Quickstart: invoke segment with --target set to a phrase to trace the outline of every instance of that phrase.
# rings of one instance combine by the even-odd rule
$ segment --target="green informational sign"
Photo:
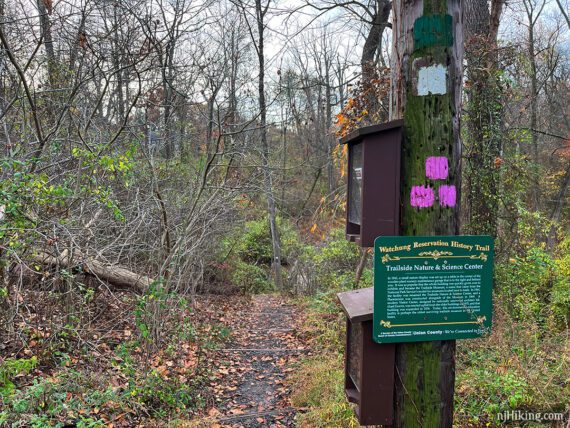
[[[407,342],[474,338],[490,333],[492,318],[493,240],[490,236],[380,237],[375,240],[374,265],[374,294],[373,337],[377,343]]]

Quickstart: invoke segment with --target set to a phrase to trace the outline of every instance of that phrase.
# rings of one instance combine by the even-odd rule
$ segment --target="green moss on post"
[[[402,215],[401,234],[410,236],[453,235],[458,233],[459,220],[460,158],[459,114],[461,73],[463,41],[460,0],[394,0],[394,48],[393,57],[400,62],[393,64],[393,103],[392,119],[405,118],[405,138],[402,149],[401,211]],[[451,427],[453,423],[454,365],[455,340],[399,344],[397,348],[396,365],[395,427],[417,428]],[[423,92],[418,96],[419,69],[431,66],[444,66],[447,70],[446,91],[442,93]],[[444,179],[434,180],[426,177],[426,161],[427,157],[447,157],[449,166],[449,175]],[[435,201],[430,207],[418,208],[411,205],[411,186],[430,186],[435,192]],[[440,206],[437,189],[442,185],[455,186],[457,194],[455,206]],[[429,35],[429,22],[434,23],[434,35]],[[409,41],[412,34],[416,40],[416,46]],[[450,34],[440,33],[449,30]]]
[[[425,165],[426,158],[432,156],[444,156],[451,160],[453,156],[453,136],[451,102],[451,95],[413,96],[410,91],[407,98],[408,102],[404,113],[405,127],[405,140],[403,145],[402,162],[402,235],[448,235],[456,233],[455,222],[455,209],[443,208],[436,204],[429,208],[419,209],[412,207],[410,203],[410,194],[412,186],[434,184],[426,178]],[[456,183],[456,172],[451,168],[446,183]]]
[[[407,364],[407,369],[403,380],[410,397],[417,397],[416,402],[410,402],[408,407],[403,414],[403,425],[407,427],[418,426],[435,427],[439,425],[439,421],[440,417],[438,409],[430,403],[439,403],[440,399],[437,384],[433,379],[439,379],[439,354],[430,342],[421,342],[407,345],[400,350],[404,353],[405,360]],[[413,407],[415,403],[417,410]]]

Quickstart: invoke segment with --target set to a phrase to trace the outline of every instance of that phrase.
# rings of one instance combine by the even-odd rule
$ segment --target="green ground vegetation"
[[[147,293],[132,300],[122,300],[120,304],[133,306],[132,317],[126,321],[122,329],[100,339],[102,343],[97,349],[90,349],[87,344],[77,347],[72,333],[75,327],[70,325],[69,335],[59,335],[57,347],[47,345],[55,338],[38,333],[27,352],[39,354],[27,359],[8,358],[0,362],[0,427],[62,427],[71,424],[78,427],[108,427],[111,422],[116,426],[134,426],[143,421],[167,421],[174,418],[189,417],[206,405],[209,398],[206,386],[211,367],[210,352],[229,336],[229,331],[214,320],[198,320],[188,302],[178,296],[164,292],[157,283]],[[164,325],[160,338],[155,338],[150,320],[158,306],[169,311],[160,313]]]
[[[497,264],[494,298],[494,322],[492,335],[478,339],[458,341],[457,348],[455,422],[458,427],[501,426],[496,414],[508,410],[522,410],[532,412],[567,412],[570,405],[570,386],[568,376],[570,365],[567,334],[569,309],[568,239],[551,255],[539,247],[530,247],[525,253]],[[327,275],[321,277],[322,289],[313,295],[299,300],[307,312],[305,328],[319,352],[318,356],[304,360],[291,380],[294,387],[293,404],[308,408],[307,412],[299,416],[300,426],[315,427],[342,426],[357,426],[350,406],[346,401],[343,390],[344,317],[337,302],[336,293],[354,288],[354,248],[337,232],[332,233],[330,240],[314,255],[315,269],[338,260],[352,261],[339,270],[332,281],[327,282]],[[371,280],[365,279],[359,286],[366,287],[371,285]],[[368,269],[365,278],[372,274]]]

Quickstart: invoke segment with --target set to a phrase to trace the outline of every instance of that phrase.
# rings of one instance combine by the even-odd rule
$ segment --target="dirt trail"
[[[218,369],[219,382],[215,385],[217,406],[208,413],[217,420],[212,426],[237,428],[264,427],[295,427],[294,418],[297,410],[291,406],[289,399],[290,390],[284,385],[283,381],[295,362],[309,351],[300,338],[297,331],[300,314],[299,309],[282,297],[274,295],[257,295],[252,298],[250,304],[238,307],[235,311],[225,314],[223,321],[232,329],[232,339],[219,353],[219,359],[223,362]]]

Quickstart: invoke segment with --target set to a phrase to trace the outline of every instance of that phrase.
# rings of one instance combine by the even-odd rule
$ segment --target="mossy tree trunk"
[[[460,108],[463,50],[462,11],[460,0],[394,0],[392,87],[391,119],[404,118],[405,136],[402,150],[401,203],[401,234],[409,236],[456,235],[459,230],[459,204],[461,152],[460,135]],[[451,427],[453,420],[453,400],[455,369],[455,340],[398,344],[396,353],[395,427]]]
[[[463,230],[467,233],[476,235],[480,234],[497,235],[497,222],[499,203],[500,166],[502,149],[502,130],[503,114],[502,92],[498,72],[497,35],[504,0],[493,0],[490,13],[486,0],[465,0],[465,48],[466,52],[468,88],[467,89],[466,121],[467,131],[465,141],[466,152],[465,157],[465,192],[463,212],[466,223]]]

